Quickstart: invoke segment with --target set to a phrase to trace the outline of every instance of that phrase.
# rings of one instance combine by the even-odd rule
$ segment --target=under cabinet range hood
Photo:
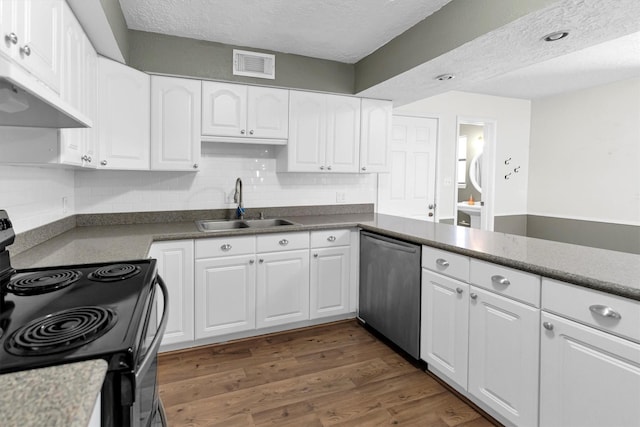
[[[11,126],[49,128],[78,128],[91,127],[93,124],[91,120],[75,108],[65,102],[53,91],[38,81],[29,73],[7,59],[0,56],[0,126]]]

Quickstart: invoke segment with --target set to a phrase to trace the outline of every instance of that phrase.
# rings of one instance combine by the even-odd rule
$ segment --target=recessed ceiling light
[[[546,35],[541,39],[548,42],[550,42],[557,41],[567,37],[570,33],[567,31],[558,31]]]
[[[436,77],[435,78],[436,80],[443,81],[451,80],[455,78],[455,75],[453,74],[443,74]]]

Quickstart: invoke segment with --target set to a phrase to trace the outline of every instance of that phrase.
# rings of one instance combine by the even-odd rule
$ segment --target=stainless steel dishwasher
[[[360,232],[360,257],[359,318],[405,351],[414,358],[419,359],[420,334],[421,266],[421,246],[364,231]]]

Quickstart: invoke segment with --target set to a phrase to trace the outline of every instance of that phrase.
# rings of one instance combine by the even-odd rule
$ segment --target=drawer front
[[[289,250],[305,249],[309,248],[309,232],[298,232],[294,233],[280,233],[257,235],[257,253],[272,252],[277,252]]]
[[[255,236],[244,236],[240,237],[225,237],[206,239],[195,239],[195,255],[196,259],[209,258],[213,257],[243,255],[255,253],[256,244],[256,240]]]
[[[640,343],[640,302],[609,294],[550,279],[542,278],[542,305],[543,309],[594,327],[635,341]]]
[[[456,254],[427,246],[423,246],[422,251],[422,267],[444,275],[448,276],[467,282],[469,281],[469,269],[470,261],[468,257]]]
[[[470,282],[473,284],[536,307],[540,307],[540,298],[541,280],[540,276],[482,261],[472,259],[470,265]]]
[[[319,248],[341,246],[346,246],[350,245],[350,229],[341,229],[339,230],[332,230],[312,231],[310,235],[311,248]]]

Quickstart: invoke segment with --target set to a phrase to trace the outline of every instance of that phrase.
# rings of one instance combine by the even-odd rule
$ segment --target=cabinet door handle
[[[279,241],[279,243],[281,246],[285,246],[288,245],[289,241],[287,239],[283,239]]]
[[[108,162],[106,161],[108,160],[103,160],[99,163],[103,166],[106,166]]]
[[[444,259],[440,258],[439,257],[436,261],[436,263],[437,265],[445,268],[449,266],[450,265],[449,262]]]
[[[254,130],[250,130],[249,133],[251,135],[255,134],[254,133]]]
[[[328,170],[332,170],[332,167],[330,166],[327,167]]]
[[[243,128],[240,132],[243,136],[246,132]]]
[[[320,170],[324,170],[324,166],[320,166]]]
[[[543,327],[548,330],[551,331],[554,329],[554,325],[552,323],[548,322],[544,321],[546,322],[543,322]]]
[[[30,56],[31,54],[31,50],[29,46],[27,45],[24,46],[19,49],[25,54],[23,55]]]
[[[13,32],[10,33],[5,35],[5,39],[15,45],[18,43],[18,39],[17,35]]]
[[[249,264],[254,264],[255,262],[254,258],[253,260],[252,258],[250,261],[249,259]]]
[[[264,263],[264,259],[259,259],[259,263],[261,264]]]
[[[320,255],[317,253],[316,252],[313,256],[315,257],[313,258],[316,258]]]
[[[199,166],[196,162],[193,166],[194,169],[198,169]]]
[[[475,293],[470,293],[471,300],[472,299],[474,300],[477,299],[478,295]]]
[[[327,241],[332,242],[334,242],[336,239],[336,237],[332,235],[333,236],[329,236],[327,239]]]
[[[456,291],[458,294],[462,294],[463,293],[463,289],[459,287],[458,288],[457,286]]]
[[[367,168],[363,166],[361,169],[362,171],[366,171],[367,169]]]
[[[492,282],[498,284],[506,286],[510,285],[510,281],[503,276],[499,275],[495,275],[491,277]]]
[[[589,308],[591,312],[592,312],[601,316],[614,319],[621,319],[621,315],[610,307],[602,305],[591,305]]]
[[[224,244],[222,245],[221,245],[220,249],[224,251],[227,251],[231,249],[232,247],[232,245],[228,244]]]

